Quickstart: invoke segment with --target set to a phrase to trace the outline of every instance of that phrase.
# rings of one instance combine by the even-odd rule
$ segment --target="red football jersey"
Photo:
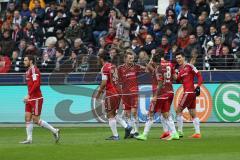
[[[119,78],[122,85],[122,89],[123,93],[127,94],[128,93],[134,93],[138,92],[138,84],[137,75],[139,72],[143,72],[145,71],[145,67],[142,66],[137,64],[134,64],[130,66],[126,64],[124,64],[118,67]]]
[[[157,90],[158,81],[163,81],[163,85],[161,91],[160,90],[160,95],[167,93],[173,93],[173,85],[172,87],[173,79],[173,75],[175,74],[174,65],[170,62],[165,60],[161,60],[161,62],[160,66],[155,67],[153,73],[152,87],[154,92]]]
[[[194,82],[194,77],[197,76],[198,78],[198,86],[200,86],[201,85],[203,80],[202,81],[202,77],[199,71],[192,65],[188,63],[187,63],[184,65],[180,66],[178,75],[177,80],[182,82],[184,90],[184,92],[193,92],[195,91]]]
[[[31,69],[30,67],[26,73],[26,78],[28,89],[28,95],[30,96],[30,100],[31,99],[41,98],[42,97],[41,88],[40,90],[41,79],[41,75],[39,70],[36,66],[32,66]]]
[[[102,76],[102,80],[106,80],[107,82],[106,87],[106,91],[110,91],[110,93],[118,93],[120,90],[119,84],[118,71],[116,66],[110,63],[105,63],[102,68],[101,70]]]

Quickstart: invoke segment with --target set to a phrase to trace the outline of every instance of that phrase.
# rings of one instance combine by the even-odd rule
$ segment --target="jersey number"
[[[166,72],[164,74],[164,79],[165,83],[166,83],[170,82],[171,74],[171,67],[169,66],[166,67]]]

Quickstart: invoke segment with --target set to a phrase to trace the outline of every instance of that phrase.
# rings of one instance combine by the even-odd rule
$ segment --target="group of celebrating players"
[[[195,138],[201,138],[200,129],[200,121],[196,114],[196,96],[200,96],[200,87],[203,81],[201,74],[192,64],[187,63],[183,52],[178,52],[175,54],[178,65],[178,72],[175,72],[175,64],[164,59],[164,51],[161,49],[156,49],[149,62],[145,67],[134,63],[134,53],[129,50],[125,51],[123,64],[119,65],[119,59],[121,56],[117,54],[111,58],[110,57],[108,52],[103,52],[98,55],[99,62],[103,65],[101,72],[102,74],[102,80],[95,98],[99,100],[101,96],[105,91],[104,104],[112,134],[113,135],[105,139],[108,140],[120,140],[117,130],[117,122],[121,124],[125,129],[125,139],[130,138],[135,138],[141,140],[146,140],[151,127],[154,122],[153,117],[155,113],[159,113],[164,131],[160,138],[168,140],[177,140],[181,137],[183,137],[183,120],[182,111],[187,107],[192,119],[195,130],[195,133],[190,137]],[[27,55],[24,59],[24,64],[28,69],[26,73],[26,78],[28,89],[28,95],[24,98],[25,108],[25,116],[27,139],[19,143],[22,144],[32,144],[32,139],[33,123],[50,130],[53,134],[56,143],[60,138],[60,129],[55,128],[45,121],[40,118],[43,102],[43,98],[40,87],[41,81],[41,73],[35,65],[35,58],[31,55]],[[152,75],[152,91],[153,97],[149,109],[147,122],[145,123],[144,132],[139,135],[138,108],[138,97],[139,93],[138,88],[138,74],[141,72],[150,72]],[[183,84],[184,92],[182,97],[177,107],[176,116],[178,131],[176,130],[173,118],[170,113],[170,108],[174,95],[173,87],[172,85],[174,80]],[[120,116],[117,112],[121,101],[124,112],[124,116]],[[194,84],[194,78],[196,76],[199,82],[195,88]]]
[[[117,130],[117,122],[126,129],[124,138],[135,138],[139,140],[146,140],[151,127],[154,122],[153,117],[155,113],[159,114],[163,128],[163,133],[160,137],[161,139],[170,140],[179,140],[183,135],[183,120],[182,111],[187,107],[192,119],[195,130],[195,133],[190,137],[195,138],[201,138],[200,129],[200,121],[196,114],[196,96],[200,96],[200,87],[203,81],[201,74],[193,65],[185,61],[185,57],[183,52],[177,52],[175,55],[178,66],[178,72],[175,71],[175,64],[169,61],[164,59],[164,51],[160,49],[156,49],[149,62],[145,67],[134,63],[134,53],[128,50],[124,53],[124,63],[119,66],[119,55],[116,55],[110,59],[107,52],[100,53],[98,56],[99,61],[103,66],[101,71],[102,75],[102,80],[95,98],[99,100],[101,96],[105,91],[104,104],[112,134],[113,135],[105,139],[108,140],[120,140]],[[148,117],[142,134],[139,134],[138,109],[138,97],[139,93],[138,88],[138,78],[139,72],[150,72],[152,75],[152,91],[153,97],[149,108]],[[178,132],[176,130],[173,118],[170,113],[170,107],[174,98],[173,84],[172,86],[174,80],[183,84],[184,93],[177,107],[176,114],[176,119],[178,128]],[[121,99],[122,101],[122,106],[124,113],[124,117],[117,114]],[[199,82],[195,88],[194,84],[194,78],[196,76]]]

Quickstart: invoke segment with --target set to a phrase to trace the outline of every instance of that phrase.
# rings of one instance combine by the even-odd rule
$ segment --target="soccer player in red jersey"
[[[136,139],[142,140],[146,140],[151,127],[153,123],[153,119],[154,113],[158,113],[161,117],[161,121],[164,127],[164,134],[160,137],[164,138],[168,138],[166,140],[179,139],[178,133],[176,131],[175,127],[174,122],[170,114],[170,109],[174,95],[173,86],[172,87],[173,79],[173,75],[175,74],[174,65],[170,62],[164,59],[164,50],[160,49],[155,51],[157,52],[152,56],[152,60],[150,69],[149,69],[152,73],[153,82],[152,80],[153,95],[153,98],[150,105],[149,111],[148,120],[145,124],[145,126],[143,134],[139,135]],[[168,132],[169,130],[169,133],[165,133]]]
[[[100,54],[99,53],[98,58],[103,67],[102,67],[101,71],[102,75],[102,81],[101,83],[98,91],[95,98],[99,99],[104,90],[106,91],[105,104],[105,108],[109,122],[109,125],[112,131],[113,135],[108,138],[105,139],[108,140],[119,140],[119,136],[117,130],[117,122],[119,122],[125,129],[125,137],[128,137],[132,129],[122,118],[122,117],[117,114],[117,111],[119,107],[121,99],[121,89],[119,85],[118,71],[117,68],[116,64],[115,64],[109,62],[110,57],[108,53],[104,52]],[[113,58],[113,62],[117,56],[118,57],[116,54]]]
[[[183,84],[184,92],[183,96],[180,101],[176,110],[177,118],[178,132],[180,137],[184,136],[183,135],[183,129],[182,131],[183,126],[183,122],[182,111],[186,108],[188,108],[190,114],[193,121],[193,124],[195,129],[195,133],[190,137],[195,138],[201,138],[200,129],[200,121],[198,117],[196,115],[196,96],[200,96],[200,87],[203,82],[203,81],[202,77],[200,73],[192,64],[186,63],[184,53],[182,52],[177,52],[176,55],[176,60],[179,65],[179,71],[177,77],[177,81],[181,82]],[[196,76],[198,80],[197,87],[194,87],[194,77]]]
[[[28,68],[28,69],[26,73],[26,78],[28,89],[28,95],[24,98],[25,106],[25,117],[26,127],[27,139],[19,143],[24,144],[31,144],[32,142],[32,134],[33,126],[32,121],[36,124],[40,126],[48,129],[53,133],[55,140],[56,144],[58,142],[60,137],[59,134],[59,129],[54,128],[49,124],[43,120],[40,119],[41,111],[42,110],[43,98],[40,87],[41,81],[41,76],[40,72],[36,66],[33,64],[35,64],[35,60],[34,56],[30,55],[27,55],[24,59],[24,66]]]
[[[131,132],[130,138],[132,138],[138,136],[138,130],[139,126],[137,108],[138,110],[138,83],[137,76],[139,72],[144,72],[146,71],[146,67],[139,65],[134,63],[134,55],[135,54],[130,51],[126,51],[124,57],[125,64],[119,66],[118,69],[119,78],[122,85],[122,100],[125,116],[129,125],[133,127],[133,129]],[[131,121],[131,113],[133,117]],[[124,137],[127,138],[129,137]]]

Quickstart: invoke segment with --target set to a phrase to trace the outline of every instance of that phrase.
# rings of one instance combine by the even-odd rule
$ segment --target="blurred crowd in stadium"
[[[194,61],[198,69],[206,70],[225,69],[240,69],[240,0],[169,0],[169,4],[164,15],[157,14],[157,8],[147,9],[141,0],[66,0],[62,1],[58,0],[9,0],[6,10],[2,10],[2,14],[0,22],[1,33],[0,34],[0,73],[13,72],[24,72],[23,61],[23,57],[27,54],[32,54],[36,55],[39,69],[43,72],[61,71],[61,67],[65,64],[75,72],[92,72],[99,71],[99,67],[97,63],[97,53],[107,50],[111,57],[117,54],[124,54],[125,51],[131,49],[136,55],[136,63],[145,65],[156,48],[160,48],[164,49],[167,59],[175,61],[174,53],[178,50],[184,50],[186,56],[189,61]]]

